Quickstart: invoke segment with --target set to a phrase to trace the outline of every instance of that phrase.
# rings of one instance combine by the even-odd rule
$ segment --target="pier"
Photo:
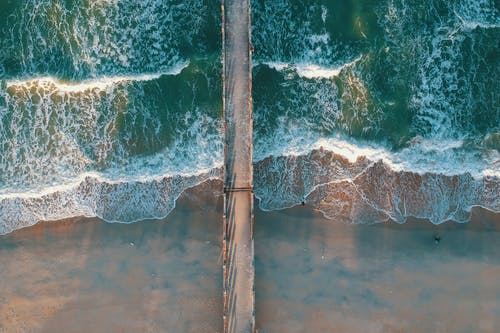
[[[225,133],[224,158],[225,174],[223,230],[223,280],[224,302],[224,332],[228,333],[239,332],[255,332],[254,251],[253,228],[253,176],[252,155],[253,151],[252,132],[253,123],[252,114],[252,84],[250,0],[222,0],[222,36],[223,70],[223,104],[225,124]]]

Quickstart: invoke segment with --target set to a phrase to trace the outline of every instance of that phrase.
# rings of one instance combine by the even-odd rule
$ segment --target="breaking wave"
[[[283,209],[305,203],[321,211],[327,218],[356,223],[375,223],[393,220],[403,224],[410,216],[427,219],[436,224],[451,220],[459,222],[469,222],[472,207],[479,206],[498,212],[500,208],[500,178],[496,175],[486,175],[480,178],[475,178],[469,173],[463,173],[448,175],[440,173],[396,170],[382,160],[372,160],[360,154],[355,160],[350,160],[342,155],[320,148],[304,155],[276,156],[268,157],[256,163],[255,194],[259,199],[261,209],[269,210]]]
[[[159,219],[165,217],[174,209],[177,198],[187,189],[209,180],[221,178],[220,169],[215,169],[209,172],[192,175],[184,175],[162,176],[155,179],[110,181],[97,175],[82,175],[83,179],[73,184],[66,184],[60,187],[47,188],[44,193],[0,196],[0,211],[2,215],[2,222],[0,226],[0,235],[17,229],[33,225],[40,221],[52,221],[76,216],[99,217],[109,222],[120,222],[129,223],[147,219]]]
[[[458,1],[430,0],[418,3],[402,0],[391,0],[378,2],[360,1],[356,5],[332,1],[283,1],[273,2],[258,1],[253,11],[257,21],[254,28],[257,64],[254,68],[255,148],[255,192],[263,209],[281,209],[305,202],[322,211],[326,217],[358,223],[372,223],[391,219],[402,223],[410,216],[426,218],[435,223],[451,220],[463,222],[468,220],[471,207],[482,206],[498,212],[500,208],[498,199],[500,170],[500,109],[498,103],[499,77],[498,51],[499,11],[493,1]]]
[[[390,219],[403,223],[409,216],[426,218],[437,224],[447,220],[467,222],[471,207],[478,206],[500,212],[500,108],[498,104],[500,67],[498,56],[500,12],[493,0],[428,0],[417,3],[404,0],[366,1],[255,0],[252,4],[252,40],[255,48],[253,73],[255,193],[263,210],[281,209],[307,202],[329,218],[357,223],[373,223]],[[205,0],[171,1],[149,0],[141,1],[115,0],[98,1],[24,0],[3,4],[0,23],[0,234],[43,221],[78,216],[98,216],[108,221],[129,222],[166,216],[175,206],[175,201],[185,189],[221,177],[223,157],[219,3]]]

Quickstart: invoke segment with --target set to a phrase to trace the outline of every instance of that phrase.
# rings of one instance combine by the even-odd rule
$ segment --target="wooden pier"
[[[224,325],[224,332],[247,332],[251,333],[255,331],[254,252],[253,227],[253,174],[252,155],[253,151],[252,132],[253,127],[252,108],[252,81],[250,0],[222,0],[223,76],[223,105],[225,121],[225,179],[223,255]]]

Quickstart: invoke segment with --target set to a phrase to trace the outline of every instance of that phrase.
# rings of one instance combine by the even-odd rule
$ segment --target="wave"
[[[77,82],[63,81],[53,77],[40,77],[24,79],[6,80],[5,83],[6,88],[14,88],[23,86],[27,88],[36,87],[46,87],[50,90],[56,92],[72,93],[81,92],[94,89],[105,90],[116,85],[124,83],[142,81],[151,81],[159,78],[165,75],[177,75],[181,73],[181,71],[189,66],[189,62],[181,62],[168,70],[160,73],[142,74],[123,76],[106,76]]]
[[[473,175],[457,162],[446,158],[460,145],[453,142],[432,152],[446,154],[437,159],[432,153],[428,160],[422,160],[420,165],[414,162],[422,158],[419,151],[412,150],[414,161],[407,157],[410,152],[402,152],[399,162],[393,152],[378,147],[335,139],[319,139],[314,145],[300,146],[301,150],[286,148],[280,154],[256,158],[254,166],[254,191],[262,210],[280,210],[304,203],[319,210],[329,219],[354,223],[376,223],[391,219],[403,224],[410,217],[425,218],[436,224],[451,220],[464,223],[469,220],[471,207],[480,206],[496,212],[500,212],[500,175],[496,167],[487,172],[483,168],[479,168],[480,173]],[[120,171],[113,176],[96,173],[84,173],[77,179],[59,186],[47,187],[42,191],[13,192],[0,194],[0,210],[1,214],[0,233],[5,233],[43,221],[55,220],[76,216],[97,216],[107,221],[128,223],[153,218],[164,218],[175,206],[175,201],[184,190],[212,179],[222,180],[222,164],[202,169],[198,165],[182,174],[176,166],[171,169],[172,174],[151,173],[139,162],[136,175]],[[433,158],[442,165],[432,166],[430,162]],[[157,157],[164,160],[164,156]]]
[[[425,218],[435,223],[451,220],[462,222],[468,221],[471,207],[481,206],[496,212],[500,209],[498,194],[500,186],[500,155],[497,141],[499,117],[498,108],[493,101],[498,99],[498,65],[491,57],[497,44],[498,11],[492,1],[453,1],[429,0],[417,4],[402,0],[359,2],[353,15],[342,15],[342,4],[332,2],[323,6],[306,1],[295,2],[284,0],[270,3],[258,3],[254,11],[257,22],[253,34],[256,46],[257,63],[268,65],[254,67],[255,153],[255,193],[263,209],[276,210],[306,203],[321,211],[328,218],[356,223],[375,223],[390,219],[403,223],[409,216]],[[359,54],[357,61],[350,63]]]
[[[347,21],[334,27],[335,22],[340,22],[339,18],[334,16],[338,13],[335,7],[343,6],[335,3],[321,4],[317,2],[280,0],[281,1],[258,1],[252,4],[252,42],[255,47],[254,59],[258,62],[293,63],[315,64],[326,67],[336,66],[343,59],[352,59],[352,54],[361,54],[357,38],[349,41],[338,37],[348,31],[351,27]]]
[[[146,219],[157,219],[164,218],[174,209],[177,198],[187,189],[209,180],[221,178],[221,168],[204,173],[187,176],[180,175],[140,181],[117,181],[111,182],[102,178],[88,175],[76,185],[67,185],[57,189],[53,188],[51,192],[29,196],[0,196],[0,234],[5,234],[17,229],[27,227],[42,221],[52,221],[76,216],[99,217],[108,222],[115,222],[130,223]]]
[[[379,25],[384,28],[385,49],[378,51],[374,56],[384,58],[387,64],[388,80],[402,91],[407,91],[406,99],[413,118],[411,130],[419,135],[428,138],[454,139],[474,135],[483,135],[498,129],[498,107],[494,104],[499,86],[498,80],[492,79],[499,75],[499,68],[489,55],[494,53],[498,38],[496,30],[491,28],[499,24],[499,13],[492,1],[487,0],[433,1],[429,0],[426,5],[414,6],[404,1],[397,0],[388,2],[377,11]]]
[[[303,155],[293,156],[272,156],[259,161],[255,167],[254,189],[262,210],[278,210],[306,203],[322,212],[329,219],[354,223],[379,223],[390,219],[403,224],[410,217],[425,218],[436,224],[451,220],[459,222],[469,222],[471,207],[481,206],[496,212],[500,212],[500,178],[496,176],[484,176],[477,179],[466,173],[451,175],[432,173],[418,173],[401,170],[394,170],[382,160],[374,161],[360,155],[354,162],[339,154],[323,149],[319,149]]]
[[[366,158],[375,161],[381,160],[386,165],[396,172],[402,171],[420,174],[431,173],[451,176],[468,172],[475,180],[488,176],[500,178],[500,154],[497,149],[485,147],[481,148],[468,148],[468,143],[463,140],[432,140],[419,137],[413,138],[405,147],[395,151],[386,145],[365,140],[357,140],[347,136],[339,134],[331,136],[323,136],[314,131],[309,130],[300,124],[288,124],[288,126],[280,126],[274,130],[272,135],[258,137],[254,138],[254,161],[259,162],[269,157],[284,157],[305,155],[314,150],[323,149],[334,152],[342,156],[352,163],[361,158]]]
[[[499,212],[500,173],[498,91],[499,66],[489,56],[496,51],[499,14],[491,0],[428,0],[416,5],[404,0],[359,1],[351,7],[345,2],[281,1],[257,1],[252,5],[255,64],[253,70],[255,193],[263,210],[281,209],[306,202],[329,218],[357,223],[373,223],[391,219],[403,223],[409,216],[426,218],[437,224],[450,219],[465,223],[473,205]],[[76,216],[97,216],[109,221],[131,222],[168,215],[183,190],[208,180],[220,179],[223,157],[221,72],[219,55],[219,4],[200,0],[169,2],[159,0],[78,2],[25,0],[9,5],[8,20],[0,20],[0,134],[0,234],[43,221]]]
[[[309,1],[282,1],[258,2],[253,7],[254,26],[252,37],[256,48],[255,62],[267,65],[279,71],[293,70],[300,77],[318,80],[315,93],[308,83],[303,85],[306,90],[301,97],[307,103],[326,103],[332,113],[328,113],[328,127],[333,113],[337,117],[334,127],[358,138],[388,137],[394,145],[399,145],[409,138],[418,135],[430,140],[440,138],[450,140],[488,134],[498,130],[499,109],[493,101],[498,99],[498,66],[492,58],[498,40],[496,28],[500,15],[492,0],[462,0],[458,1],[428,0],[416,5],[403,0],[381,1],[377,2],[361,1],[355,6],[334,2],[323,5]],[[290,82],[297,79],[292,75],[280,85],[291,90],[292,100],[298,96],[296,85]],[[340,94],[345,88],[351,90],[348,103],[342,103]],[[338,77],[334,83],[338,88],[327,87],[333,83],[319,80]],[[364,55],[349,68],[348,64],[360,54]],[[337,98],[323,96],[324,93],[337,94]],[[305,110],[307,106],[298,104],[297,108]],[[345,112],[346,104],[351,104],[350,110]],[[346,121],[338,118],[348,114]],[[393,126],[396,121],[401,126]]]
[[[455,1],[451,4],[454,15],[459,19],[462,26],[467,29],[474,29],[478,28],[489,29],[494,29],[500,27],[500,9],[497,4],[490,0],[458,0],[460,1]]]
[[[79,216],[97,216],[107,221],[132,222],[152,218],[163,218],[174,208],[176,199],[186,189],[211,179],[219,179],[223,156],[221,120],[219,114],[220,98],[220,65],[209,59],[180,64],[165,72],[122,76],[114,76],[76,82],[44,77],[2,81],[0,89],[0,235],[39,222]]]
[[[180,65],[166,75],[159,74],[114,77],[77,83],[63,83],[48,79],[3,82],[0,89],[0,184],[2,193],[37,189],[75,179],[85,172],[103,173],[107,175],[151,173],[158,174],[172,174],[175,168],[180,173],[213,168],[222,153],[221,121],[219,113],[221,91],[218,66],[209,61],[200,61]]]
[[[320,66],[316,64],[310,63],[290,63],[268,62],[261,63],[278,71],[289,70],[295,70],[299,77],[311,79],[318,78],[332,78],[340,75],[341,72],[345,69],[355,65],[357,63],[363,58],[361,56],[350,62],[341,65],[337,67],[330,67]],[[254,65],[259,65],[259,62]]]
[[[217,52],[218,42],[213,31],[220,14],[218,6],[214,3],[201,0],[189,0],[178,2],[155,0],[136,1],[132,0],[108,1],[23,0],[7,6],[7,11],[0,14],[0,20],[6,23],[0,25],[0,77],[8,78],[29,75],[50,75],[79,80],[104,76],[133,75],[148,72],[165,72],[175,64],[197,56],[205,56]]]
[[[473,176],[467,172],[445,174],[422,170],[409,170],[387,159],[390,154],[383,150],[337,142],[337,146],[306,151],[266,157],[254,162],[254,191],[262,210],[279,210],[306,203],[322,212],[329,219],[354,223],[376,223],[391,219],[403,224],[410,217],[425,218],[436,224],[451,220],[464,223],[469,220],[471,207],[480,206],[495,212],[500,212],[500,199],[497,194],[500,190],[500,178],[498,172]],[[45,188],[43,192],[34,191],[21,193],[0,194],[0,210],[1,214],[0,233],[5,233],[43,221],[56,220],[76,216],[99,217],[106,221],[129,223],[147,219],[162,219],[171,212],[179,195],[187,189],[212,179],[222,180],[222,166],[218,165],[213,168],[192,174],[148,175],[143,168],[135,177],[123,177],[121,172],[113,179],[97,173],[82,174],[79,179],[58,186]]]

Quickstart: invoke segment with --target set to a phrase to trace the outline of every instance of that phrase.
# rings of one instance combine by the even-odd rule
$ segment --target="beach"
[[[478,209],[473,210],[473,220],[467,224],[447,223],[437,226],[422,220],[414,220],[402,225],[392,222],[370,225],[355,225],[326,219],[306,205],[275,212],[255,211],[256,324],[259,332],[495,332],[500,329],[500,226],[497,215]],[[0,237],[0,332],[222,332],[221,205],[220,182],[211,182],[188,190],[179,199],[173,212],[166,219],[128,224],[106,223],[98,219],[78,218],[54,222],[44,222]]]
[[[78,218],[55,222],[43,222],[31,227],[16,231],[0,238],[0,333],[31,332],[222,332],[222,312],[221,223],[219,218],[222,207],[221,197],[207,194],[203,185],[193,192],[188,190],[180,198],[174,211],[164,220],[143,222],[132,224],[105,223],[97,219]]]
[[[115,0],[111,1],[53,0],[0,0],[0,333],[227,332],[344,332],[365,333],[500,332],[500,38],[500,6],[497,0],[341,0],[205,1]]]
[[[320,214],[305,207],[296,207],[289,210],[256,214],[256,315],[258,332],[490,332],[498,332],[500,328],[500,227],[498,216],[484,211],[474,210],[473,221],[467,224],[447,223],[437,226],[425,221],[413,221],[400,225],[393,222],[370,225],[355,225],[326,220]]]

